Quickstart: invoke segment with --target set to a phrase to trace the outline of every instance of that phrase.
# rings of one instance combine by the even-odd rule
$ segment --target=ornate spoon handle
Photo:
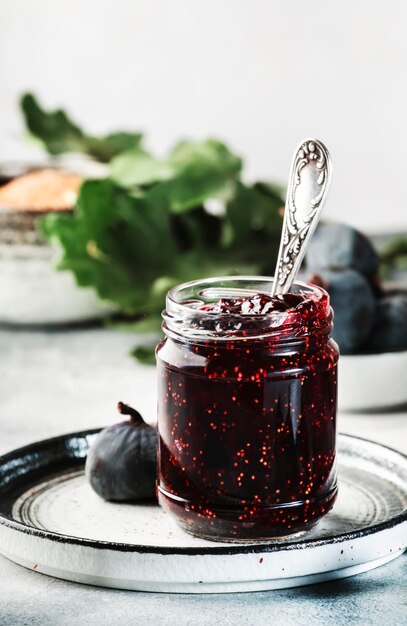
[[[306,249],[315,229],[324,204],[331,180],[332,166],[329,153],[323,143],[314,139],[306,139],[298,147],[293,158],[288,185],[283,227],[272,295],[288,292],[300,268]]]

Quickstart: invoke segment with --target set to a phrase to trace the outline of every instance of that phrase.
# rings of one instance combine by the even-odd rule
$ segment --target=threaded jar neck
[[[332,329],[333,312],[330,306],[328,293],[323,289],[313,284],[296,281],[291,292],[302,296],[303,301],[301,305],[283,310],[270,310],[269,306],[257,306],[263,295],[269,299],[274,281],[273,277],[233,276],[231,277],[218,277],[188,282],[175,287],[168,292],[166,300],[166,308],[163,313],[163,330],[166,335],[175,339],[197,343],[239,341],[257,341],[266,340],[278,344],[294,343],[319,336],[328,336]],[[238,300],[244,302],[238,313],[234,308],[225,310],[218,303],[223,301],[231,301]],[[246,306],[245,298],[251,304]]]

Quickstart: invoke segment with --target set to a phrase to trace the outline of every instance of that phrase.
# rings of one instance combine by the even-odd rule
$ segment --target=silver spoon
[[[299,270],[308,245],[317,225],[331,181],[332,166],[329,153],[323,143],[315,139],[306,139],[300,144],[295,153],[292,162],[286,200],[283,226],[279,252],[276,267],[272,295],[288,293]]]

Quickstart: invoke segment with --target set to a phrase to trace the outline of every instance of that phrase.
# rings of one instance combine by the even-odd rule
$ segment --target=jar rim
[[[320,313],[317,324],[313,324],[311,318],[305,325],[302,316],[294,310],[287,312],[276,311],[254,314],[216,312],[198,308],[210,302],[215,302],[223,297],[236,297],[261,293],[270,295],[274,277],[266,276],[236,275],[238,276],[219,276],[195,280],[180,284],[169,290],[166,299],[166,308],[163,312],[163,329],[166,335],[193,340],[214,340],[218,341],[243,339],[247,340],[262,339],[266,337],[285,338],[310,334],[314,331],[329,333],[332,327],[332,310],[329,303],[329,295],[322,287],[303,281],[294,281],[294,292],[309,293],[312,300],[316,303]],[[226,318],[230,323],[221,325]],[[252,289],[245,289],[249,284]]]

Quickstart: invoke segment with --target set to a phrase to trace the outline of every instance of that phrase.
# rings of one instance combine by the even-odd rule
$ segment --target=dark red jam
[[[159,387],[158,402],[159,452],[158,496],[161,504],[189,533],[217,540],[259,540],[296,533],[311,528],[333,505],[337,491],[335,460],[336,448],[336,393],[338,349],[330,337],[332,317],[328,294],[315,286],[297,285],[295,293],[272,297],[268,295],[272,281],[242,277],[238,279],[221,279],[182,285],[168,294],[163,326],[166,337],[157,348]]]

